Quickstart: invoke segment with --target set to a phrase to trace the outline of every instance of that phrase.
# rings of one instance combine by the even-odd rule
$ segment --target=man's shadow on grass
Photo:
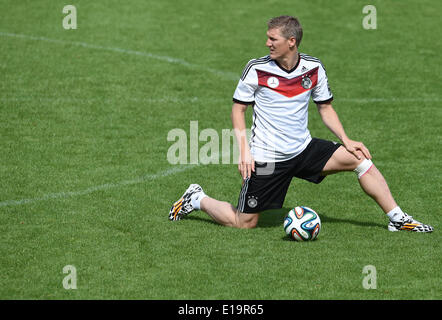
[[[267,210],[260,215],[258,223],[257,228],[270,228],[275,227],[282,226],[285,218],[287,214],[292,208],[284,208],[279,209]],[[377,223],[364,221],[360,221],[356,219],[348,219],[336,217],[331,217],[324,214],[320,213],[320,218],[322,223],[339,223],[350,224],[358,226],[367,227],[376,227],[380,228],[385,229],[385,225]],[[196,216],[189,215],[186,219],[197,221],[203,221],[207,223],[218,224],[208,217],[204,217]]]
[[[259,219],[258,226],[263,228],[270,227],[282,226],[285,218],[287,214],[292,208],[280,208],[282,209],[268,210],[261,214]],[[329,216],[323,213],[319,213],[320,218],[322,223],[339,223],[350,224],[358,226],[367,227],[374,227],[385,228],[385,226],[378,223],[356,220],[358,219],[349,219]]]

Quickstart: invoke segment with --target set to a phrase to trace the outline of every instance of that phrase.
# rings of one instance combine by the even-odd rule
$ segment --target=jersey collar
[[[275,60],[273,60],[278,67],[282,70],[287,73],[290,73],[294,71],[298,66],[300,62],[301,57],[300,56],[299,51],[298,54],[298,58],[297,62],[293,68],[289,70],[288,70],[283,67]]]

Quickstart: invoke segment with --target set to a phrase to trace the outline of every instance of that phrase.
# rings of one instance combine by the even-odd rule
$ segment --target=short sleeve
[[[252,67],[248,68],[250,61],[244,70],[241,78],[239,81],[233,96],[233,101],[244,104],[254,104],[255,98],[255,92],[258,87],[258,79],[256,70]]]
[[[313,88],[312,93],[312,100],[316,103],[318,104],[330,102],[333,100],[333,96],[328,83],[328,79],[324,67],[320,63],[318,70],[318,80],[317,85]]]

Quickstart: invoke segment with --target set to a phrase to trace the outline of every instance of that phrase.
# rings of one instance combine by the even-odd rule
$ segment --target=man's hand
[[[359,160],[361,160],[363,155],[366,159],[372,159],[371,155],[369,151],[362,142],[355,141],[348,139],[347,140],[342,142],[347,151],[351,153]]]
[[[249,148],[245,148],[244,150],[239,157],[238,166],[238,168],[239,172],[243,179],[245,179],[251,176],[251,171],[255,172],[255,162],[253,157],[250,153],[250,152]]]

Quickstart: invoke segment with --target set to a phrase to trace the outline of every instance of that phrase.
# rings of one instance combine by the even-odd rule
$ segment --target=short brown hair
[[[279,28],[281,35],[288,39],[293,36],[296,40],[296,46],[299,47],[302,39],[303,32],[302,27],[298,19],[295,17],[284,15],[283,16],[275,17],[269,20],[267,24],[269,29]]]

